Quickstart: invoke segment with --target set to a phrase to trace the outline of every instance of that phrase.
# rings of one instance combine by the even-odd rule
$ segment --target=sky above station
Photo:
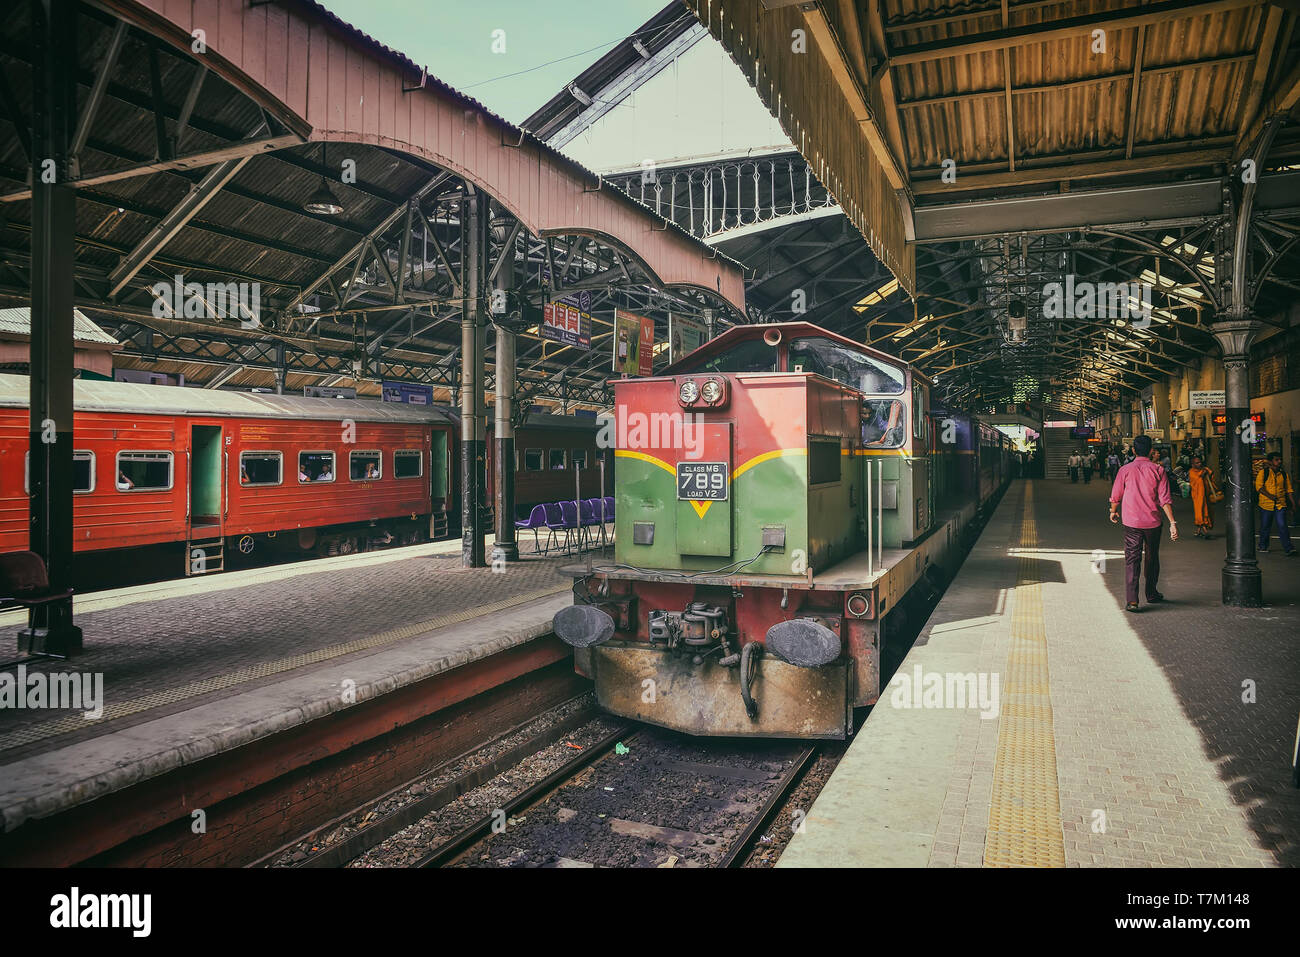
[[[664,0],[425,0],[322,0],[324,6],[342,19],[428,69],[430,73],[514,123],[522,121],[582,71],[666,6]]]

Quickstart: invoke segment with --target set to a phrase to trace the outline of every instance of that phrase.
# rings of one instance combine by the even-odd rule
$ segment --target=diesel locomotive
[[[1010,475],[1010,441],[976,418],[929,410],[931,382],[924,374],[887,354],[802,322],[734,327],[655,377],[615,381],[616,531],[613,561],[571,566],[575,603],[554,616],[555,633],[574,648],[576,670],[593,679],[599,705],[612,713],[695,734],[837,739],[852,732],[852,708],[875,703],[881,692],[884,621],[911,589],[953,563],[961,530],[1002,489]]]

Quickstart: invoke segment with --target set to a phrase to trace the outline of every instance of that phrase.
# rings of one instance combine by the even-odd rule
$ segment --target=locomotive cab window
[[[681,371],[688,372],[713,372],[754,373],[773,372],[777,371],[777,350],[760,339],[753,339],[737,343],[727,351],[712,357],[702,363],[684,365]]]
[[[895,399],[866,399],[863,403],[861,432],[863,446],[869,449],[892,449],[902,447],[906,439],[907,414],[903,401]]]
[[[562,470],[566,468],[567,452],[563,449],[550,449],[549,454],[548,467],[552,470]]]
[[[368,451],[350,451],[349,456],[349,474],[352,481],[376,480],[382,478],[381,455],[380,451],[370,450]]]
[[[394,478],[400,479],[421,477],[422,473],[423,453],[419,450],[398,450],[394,452],[393,471]]]
[[[927,421],[925,391],[924,386],[919,383],[913,383],[913,434],[916,439],[926,439],[926,425]]]
[[[299,483],[306,484],[320,482],[331,482],[335,480],[334,462],[335,458],[334,453],[330,451],[305,451],[299,453]]]
[[[79,450],[73,452],[73,492],[81,494],[93,492],[95,487],[95,457],[94,452]],[[25,493],[30,495],[30,451],[27,451],[25,459],[24,488]]]
[[[810,486],[840,482],[842,464],[841,443],[839,438],[810,436],[808,462]]]
[[[589,467],[588,462],[588,454],[586,449],[573,449],[571,455],[572,467],[575,469],[585,469]]]
[[[134,491],[167,490],[172,487],[173,456],[171,452],[143,451],[125,451],[117,453],[117,469],[116,484],[119,491],[127,492]]]
[[[532,448],[524,449],[524,471],[543,471],[543,453],[541,449]]]
[[[240,486],[280,485],[282,481],[283,457],[281,452],[242,452],[240,459]]]
[[[795,339],[790,346],[788,361],[790,372],[814,373],[838,382],[860,392],[896,395],[904,394],[904,370],[889,365],[874,357],[828,339],[818,338]]]

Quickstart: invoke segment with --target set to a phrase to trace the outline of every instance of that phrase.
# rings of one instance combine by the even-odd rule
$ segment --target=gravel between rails
[[[269,866],[278,867],[302,865],[317,852],[327,849],[382,820],[388,815],[419,800],[474,770],[489,764],[499,756],[524,743],[545,733],[550,728],[581,712],[594,709],[594,695],[587,693],[562,704],[481,747],[434,768],[428,774],[358,810],[344,819],[331,823],[278,853]],[[585,740],[585,728],[579,728],[570,733],[563,741]],[[384,847],[382,843],[371,851],[379,851]]]
[[[427,854],[431,848],[445,841],[498,808],[512,797],[545,778],[569,761],[576,750],[589,747],[625,723],[604,715],[594,718],[553,744],[546,747],[447,805],[427,815],[351,861],[347,867],[404,867],[413,865]]]
[[[611,752],[466,853],[454,866],[489,867],[713,867],[759,811],[807,746],[807,742],[694,738],[655,728],[641,728],[627,738],[623,753]]]

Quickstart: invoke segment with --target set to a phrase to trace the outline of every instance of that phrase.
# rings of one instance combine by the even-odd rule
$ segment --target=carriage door
[[[189,536],[186,574],[200,574],[221,570],[224,564],[224,541],[223,537],[225,453],[221,425],[191,425],[187,505]]]

